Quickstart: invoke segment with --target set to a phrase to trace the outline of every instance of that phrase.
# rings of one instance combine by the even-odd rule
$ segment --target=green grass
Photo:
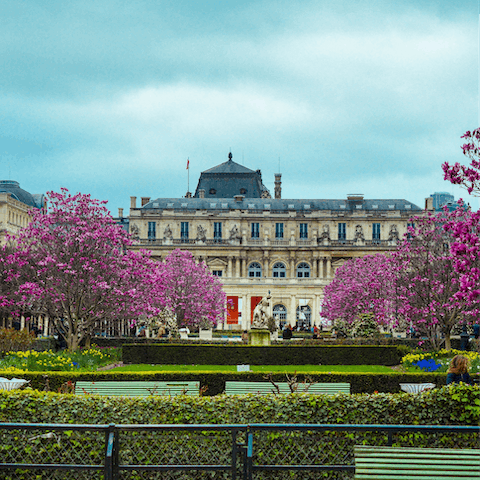
[[[375,365],[283,365],[269,365],[255,366],[251,365],[250,368],[252,372],[263,372],[268,373],[272,372],[305,373],[324,373],[329,372],[352,373],[392,373],[393,371],[391,367]],[[236,366],[224,365],[160,365],[138,364],[134,364],[115,368],[114,371],[137,372],[152,372],[156,371],[167,372],[213,372],[217,371],[228,372],[237,372]]]

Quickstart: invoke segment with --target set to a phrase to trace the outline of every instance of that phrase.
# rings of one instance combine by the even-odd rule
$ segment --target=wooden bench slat
[[[191,395],[199,395],[200,382],[165,382],[155,381],[151,382],[131,381],[122,382],[116,381],[105,381],[93,382],[77,381],[75,387],[75,394],[79,395],[94,394],[108,396],[146,396],[155,395],[159,396],[166,395]]]
[[[267,394],[273,394],[277,393],[277,389],[269,382],[253,382],[231,381],[227,381],[225,392],[227,394],[244,394],[248,393]],[[310,384],[309,388],[306,391],[304,385],[300,384],[296,393],[327,394],[350,393],[350,383],[320,383],[318,384]],[[277,383],[279,388],[280,394],[287,394],[291,393],[288,383],[284,382]]]
[[[414,479],[433,480],[437,479],[442,480],[469,480],[480,479],[480,449],[453,449],[431,448],[397,447],[355,446],[355,479],[362,480],[374,479],[385,480],[405,480]]]

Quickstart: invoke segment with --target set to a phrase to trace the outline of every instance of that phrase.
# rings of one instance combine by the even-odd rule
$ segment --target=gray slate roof
[[[221,198],[232,198],[236,195],[242,194],[251,198],[260,198],[263,191],[267,190],[263,184],[260,170],[254,171],[236,163],[232,159],[232,154],[229,152],[229,160],[205,171],[201,173],[194,197],[198,198],[200,189],[205,190],[205,197],[218,199]]]
[[[144,209],[173,209],[190,211],[199,210],[224,210],[237,209],[253,211],[262,211],[266,210],[279,211],[303,211],[305,212],[319,210],[346,211],[379,211],[398,210],[418,213],[423,210],[420,207],[404,199],[366,199],[361,202],[350,202],[345,199],[277,199],[245,198],[239,202],[232,198],[159,198],[151,201],[142,207]],[[362,207],[357,209],[357,205]]]
[[[11,180],[0,180],[0,193],[4,192],[9,193],[12,197],[21,202],[33,207],[39,208],[43,208],[43,204],[44,194],[35,194],[33,195],[26,191],[20,188],[20,186],[18,182]]]

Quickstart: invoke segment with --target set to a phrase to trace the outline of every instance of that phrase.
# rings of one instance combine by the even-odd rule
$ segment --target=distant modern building
[[[17,232],[19,228],[26,227],[31,218],[30,212],[32,208],[42,208],[44,205],[44,194],[32,194],[20,188],[19,182],[11,180],[0,180],[0,245],[5,243],[5,238],[7,234],[13,234]]]
[[[131,197],[131,206],[128,218],[129,230],[136,240],[134,249],[149,249],[154,258],[162,259],[175,248],[188,249],[198,260],[206,262],[213,274],[221,278],[229,303],[229,312],[224,328],[249,330],[253,310],[261,298],[270,292],[273,302],[273,313],[277,315],[282,323],[303,323],[306,328],[321,322],[320,310],[325,286],[332,280],[335,270],[350,258],[394,250],[397,243],[406,232],[411,217],[422,213],[422,209],[405,199],[366,199],[360,194],[351,194],[342,199],[283,199],[281,193],[282,175],[275,174],[274,199],[263,183],[260,170],[252,170],[235,163],[229,153],[228,161],[202,172],[194,195],[188,192],[184,198],[141,198],[141,205],[137,206],[136,197]],[[123,219],[123,211],[118,215]]]
[[[456,207],[456,203],[453,195],[448,193],[449,192],[436,192],[433,194],[429,196],[433,199],[433,209],[436,211],[440,211],[444,206],[448,204],[451,205],[455,205],[455,209]]]

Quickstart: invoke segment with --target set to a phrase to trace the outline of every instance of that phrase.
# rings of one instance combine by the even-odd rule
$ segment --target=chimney
[[[136,207],[136,198],[135,196],[131,196],[130,199],[131,199],[131,203],[130,207],[131,209],[135,209]]]
[[[118,214],[119,218],[123,218],[123,208],[118,208]]]
[[[281,173],[277,173],[276,175],[275,173],[275,199],[281,199]]]
[[[433,211],[434,210],[433,205],[433,198],[431,197],[427,197],[425,200],[425,210],[429,211]]]
[[[199,198],[205,198],[205,191],[204,189],[200,189],[199,192]]]
[[[149,203],[150,199],[150,197],[141,197],[141,205],[142,207],[148,203]]]

